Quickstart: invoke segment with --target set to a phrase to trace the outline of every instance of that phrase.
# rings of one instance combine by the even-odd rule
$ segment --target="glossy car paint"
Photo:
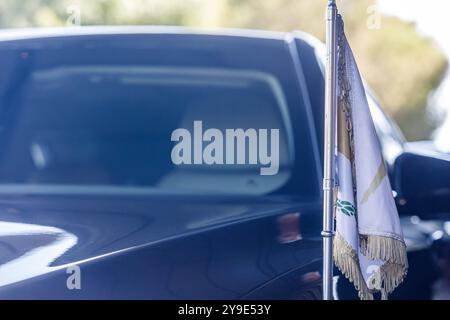
[[[2,265],[0,269],[1,288],[0,298],[113,298],[186,299],[239,298],[281,275],[304,268],[303,273],[317,271],[318,265],[310,271],[307,267],[319,259],[320,240],[317,236],[320,224],[316,218],[318,204],[291,199],[234,198],[230,197],[204,199],[204,197],[129,197],[123,196],[95,197],[87,195],[70,197],[62,196],[19,197],[2,201],[2,228],[7,234],[2,237]],[[291,243],[283,243],[279,241],[280,232],[277,228],[277,218],[293,212],[300,212],[300,223],[309,227],[300,229],[302,239]],[[81,269],[81,290],[68,290],[66,284],[67,276],[66,267],[75,262]],[[297,281],[301,284],[301,272]]]

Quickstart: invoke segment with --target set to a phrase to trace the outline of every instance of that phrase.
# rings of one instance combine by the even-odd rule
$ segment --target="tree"
[[[0,27],[64,26],[69,16],[68,7],[74,4],[79,4],[81,13],[81,25],[97,25],[101,24],[118,25],[150,24],[213,27],[231,27],[261,29],[281,31],[304,30],[324,41],[325,26],[324,17],[327,0],[21,0],[3,0],[0,4]],[[440,83],[448,63],[442,52],[436,47],[431,39],[418,35],[413,24],[406,23],[392,17],[381,17],[380,28],[369,28],[368,24],[374,16],[375,0],[340,0],[339,5],[345,21],[347,35],[357,58],[364,77],[376,93],[388,113],[395,118],[409,139],[420,139],[428,137],[432,127],[426,120],[427,95]]]

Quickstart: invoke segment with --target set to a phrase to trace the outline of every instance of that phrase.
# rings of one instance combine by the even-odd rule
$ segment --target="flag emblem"
[[[355,209],[354,205],[351,202],[343,200],[337,199],[336,204],[337,209],[343,214],[347,215],[348,216],[354,216],[356,212]]]

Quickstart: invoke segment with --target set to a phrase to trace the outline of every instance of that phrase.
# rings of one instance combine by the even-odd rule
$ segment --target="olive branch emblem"
[[[356,214],[356,210],[354,206],[351,202],[343,200],[337,199],[336,204],[337,209],[344,214],[348,216],[353,216]]]

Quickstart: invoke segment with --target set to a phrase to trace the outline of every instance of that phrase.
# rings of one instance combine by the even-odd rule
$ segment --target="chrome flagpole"
[[[336,121],[337,97],[337,32],[337,8],[335,0],[329,0],[328,3],[326,19],[326,41],[327,53],[325,107],[324,130],[324,167],[323,190],[323,228],[322,232],[323,242],[323,300],[332,300],[333,262],[332,252],[334,231],[334,219],[333,215],[334,209],[335,166],[335,143]]]

